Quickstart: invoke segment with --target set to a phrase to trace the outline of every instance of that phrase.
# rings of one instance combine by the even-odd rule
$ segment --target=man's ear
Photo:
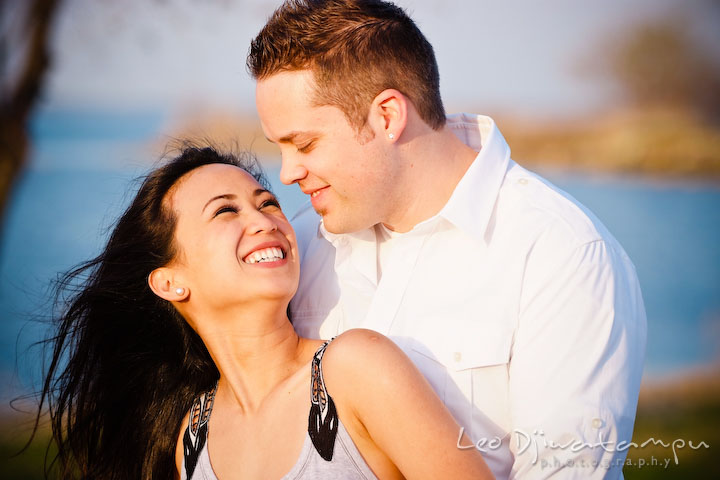
[[[393,89],[386,89],[376,96],[371,107],[371,115],[375,128],[382,131],[387,141],[394,142],[398,140],[402,134],[408,122],[408,100],[400,91]]]
[[[159,297],[172,302],[177,302],[185,300],[189,294],[189,289],[186,287],[177,283],[173,269],[169,267],[161,267],[152,271],[148,278],[148,284],[152,291]]]

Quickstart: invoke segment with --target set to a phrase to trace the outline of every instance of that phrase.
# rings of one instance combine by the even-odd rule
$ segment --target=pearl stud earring
[[[185,292],[185,289],[181,287],[179,287],[175,289],[175,293],[180,296],[181,294],[182,296]]]

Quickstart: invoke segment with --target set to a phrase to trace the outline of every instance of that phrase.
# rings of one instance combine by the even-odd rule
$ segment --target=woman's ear
[[[151,272],[148,278],[148,284],[152,291],[159,297],[172,302],[177,302],[185,300],[189,294],[189,289],[176,283],[176,279],[173,270],[169,267],[159,267]]]

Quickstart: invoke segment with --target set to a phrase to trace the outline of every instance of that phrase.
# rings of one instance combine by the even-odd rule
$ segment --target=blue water
[[[162,136],[163,116],[153,113],[102,114],[75,112],[51,112],[38,116],[33,125],[34,145],[32,161],[15,188],[0,241],[0,403],[28,385],[39,369],[38,352],[26,348],[43,334],[44,325],[36,320],[49,316],[48,289],[55,276],[98,252],[113,221],[120,213],[137,185],[131,181],[149,168],[158,155],[145,147]],[[659,181],[626,177],[573,174],[549,171],[544,174],[595,212],[621,242],[636,265],[645,298],[649,324],[646,375],[656,377],[716,362],[720,340],[720,188],[711,184]],[[286,213],[291,216],[306,199],[297,188],[279,184],[277,167],[270,163],[267,172]]]

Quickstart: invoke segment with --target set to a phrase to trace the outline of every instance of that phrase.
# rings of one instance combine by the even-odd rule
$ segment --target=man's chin
[[[322,217],[323,225],[326,231],[333,234],[338,234],[347,233],[347,231],[342,227],[342,223],[338,223],[331,215],[329,215],[326,209],[315,209],[316,213]]]
[[[331,234],[344,234],[353,233],[365,230],[371,227],[364,225],[355,225],[342,220],[344,219],[333,218],[333,215],[324,214],[317,212],[322,216],[324,229]]]
[[[327,214],[327,210],[325,209],[321,209],[315,208],[315,206],[313,204],[313,208],[318,215],[319,215],[324,219],[325,219]]]

